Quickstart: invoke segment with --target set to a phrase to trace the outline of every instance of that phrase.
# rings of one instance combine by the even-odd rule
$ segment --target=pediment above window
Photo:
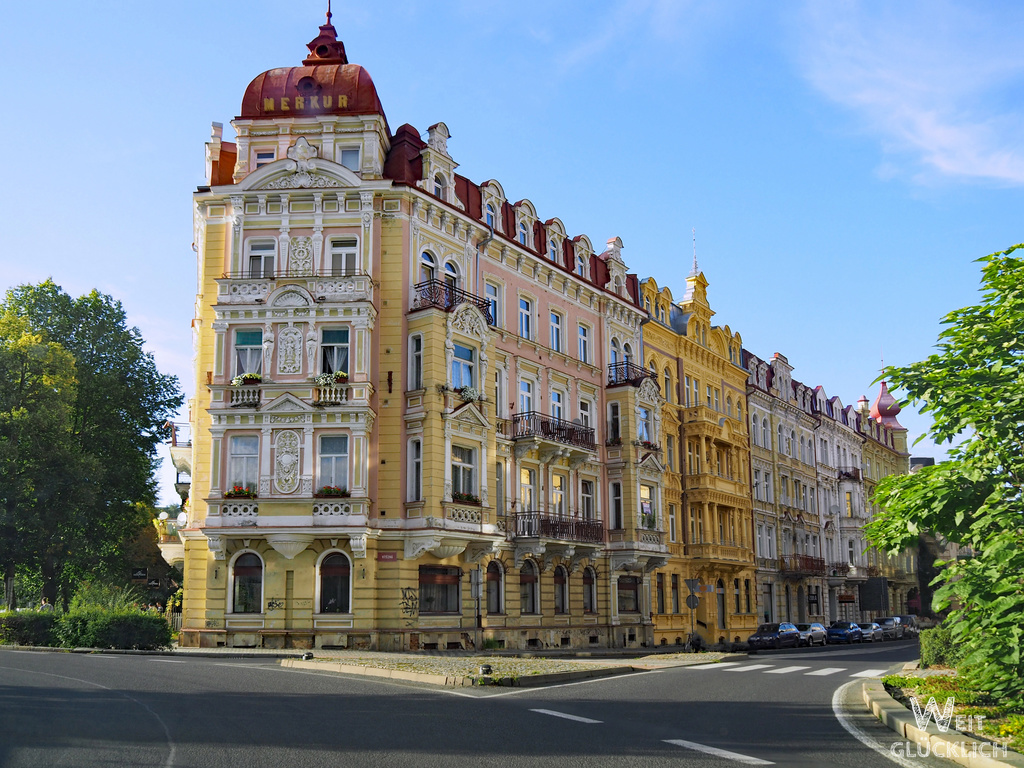
[[[314,409],[308,404],[293,395],[289,393],[284,393],[272,401],[261,409],[264,414],[271,413],[285,413],[312,412]]]

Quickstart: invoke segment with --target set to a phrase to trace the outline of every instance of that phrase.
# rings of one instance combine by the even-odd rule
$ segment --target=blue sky
[[[945,312],[976,301],[979,273],[974,259],[1023,240],[1024,170],[1024,5],[1007,2],[698,2],[653,0],[492,3],[397,0],[388,4],[335,0],[334,20],[352,61],[369,69],[393,130],[407,122],[422,130],[443,119],[453,134],[448,146],[463,173],[478,182],[495,177],[512,200],[530,198],[544,219],[558,215],[571,235],[586,233],[596,245],[620,235],[630,269],[680,293],[692,259],[692,227],[717,321],[741,332],[746,347],[765,359],[780,351],[795,367],[795,377],[854,404],[862,393],[874,399],[880,359],[902,365],[929,355]],[[6,147],[6,181],[0,192],[6,227],[0,266],[0,289],[52,277],[74,295],[95,287],[120,299],[164,371],[177,374],[191,396],[191,330],[195,283],[190,193],[203,181],[204,147],[212,121],[230,123],[249,81],[266,69],[299,64],[323,17],[325,2],[251,0],[245,4],[181,1],[173,3],[13,4],[0,31],[0,67],[8,75],[0,137]],[[927,428],[920,416],[903,412],[912,440]],[[914,455],[941,455],[941,449],[922,442]],[[172,501],[171,475],[163,473],[162,497]]]

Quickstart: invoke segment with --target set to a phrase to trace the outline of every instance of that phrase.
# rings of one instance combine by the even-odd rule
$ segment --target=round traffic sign
[[[685,601],[686,605],[689,609],[695,609],[699,606],[700,599],[697,595],[693,594],[687,596]]]

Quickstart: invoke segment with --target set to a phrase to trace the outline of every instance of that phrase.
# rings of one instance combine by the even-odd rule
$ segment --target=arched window
[[[776,450],[781,453],[785,452],[784,449],[784,432],[782,424],[777,425],[777,443]]]
[[[351,566],[348,558],[344,553],[336,552],[324,558],[320,566],[320,613],[350,613],[350,602]]]
[[[557,250],[557,245],[554,239],[549,239],[549,257],[552,262],[557,261],[558,257]]]
[[[672,380],[671,373],[667,367],[664,371],[664,397],[668,403],[672,403]]]
[[[596,579],[594,569],[588,566],[583,570],[583,609],[584,613],[597,613],[597,608]]]
[[[742,421],[743,417],[743,413],[742,404],[738,398],[736,405],[736,418]]]
[[[620,355],[621,355],[620,348],[618,340],[613,338],[611,342],[611,359],[610,361],[612,365],[616,365],[619,361]]]
[[[425,251],[421,254],[420,269],[420,282],[430,281],[436,279],[436,262],[432,254]]]
[[[566,569],[560,565],[555,568],[554,575],[554,610],[556,614],[563,614],[569,612],[568,586],[568,578]]]
[[[758,431],[758,418],[756,413],[751,416],[751,438],[754,445],[756,446],[760,445]]]
[[[232,613],[262,613],[262,589],[263,565],[259,556],[250,551],[239,556],[234,562],[232,572]]]
[[[631,347],[628,343],[623,343],[623,362],[628,364],[628,363],[632,362],[633,355]]]
[[[582,277],[586,277],[586,263],[584,258],[581,254],[576,257],[576,274]]]
[[[732,417],[733,413],[733,404],[731,396],[727,396],[726,404],[727,408],[726,412],[729,417]]]
[[[538,588],[537,568],[531,560],[525,560],[520,570],[520,613],[525,614],[535,614],[539,612]]]
[[[491,204],[487,204],[485,218],[487,226],[493,228],[495,225],[495,209]]]
[[[444,277],[446,285],[453,288],[458,288],[459,274],[458,269],[454,263],[449,261],[445,263],[444,270]]]
[[[796,435],[795,431],[791,431],[788,444],[787,445],[788,450],[787,453],[792,457],[796,457]]]
[[[768,421],[765,417],[762,422],[762,446],[768,449],[771,449],[770,435]]]
[[[521,222],[518,227],[519,235],[519,242],[523,245],[527,245],[527,228],[526,224]]]
[[[500,564],[493,559],[487,566],[486,575],[486,609],[488,614],[499,614],[503,613],[503,580],[504,572]]]
[[[439,173],[434,175],[434,195],[442,200],[446,199],[446,180],[442,174]]]

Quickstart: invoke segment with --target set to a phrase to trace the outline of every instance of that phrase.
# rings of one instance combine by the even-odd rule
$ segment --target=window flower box
[[[323,486],[313,495],[318,498],[349,498],[351,495],[350,491],[345,487],[333,486]]]
[[[452,495],[452,500],[453,502],[479,505],[481,502],[480,498],[474,494],[455,492]]]
[[[605,445],[608,447],[621,446],[621,437],[613,437],[605,440]]]
[[[341,371],[330,373],[323,373],[316,376],[314,380],[316,385],[325,387],[330,386],[334,386],[348,383],[348,373]]]
[[[643,440],[641,441],[636,441],[634,444],[646,450],[654,452],[660,452],[662,447],[658,444],[651,441]]]
[[[236,485],[223,493],[223,498],[242,498],[253,499],[257,498],[257,494],[256,490],[251,488]]]
[[[262,375],[259,373],[254,373],[250,372],[241,374],[232,378],[230,383],[234,386],[253,385],[261,383],[262,379]]]
[[[475,401],[480,399],[480,394],[478,390],[473,387],[466,386],[456,390],[456,391],[460,398],[465,402]]]

